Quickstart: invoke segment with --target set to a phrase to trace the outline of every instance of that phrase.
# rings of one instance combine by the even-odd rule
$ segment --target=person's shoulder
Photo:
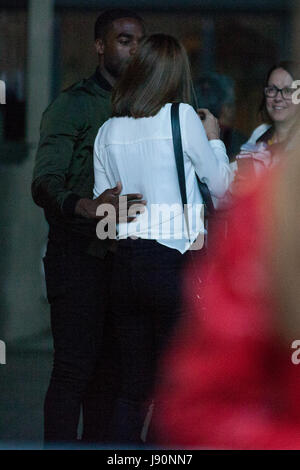
[[[48,106],[45,110],[43,114],[43,118],[47,120],[47,119],[67,120],[71,119],[80,121],[86,113],[85,111],[86,107],[86,103],[87,95],[88,91],[86,87],[86,79],[77,82],[65,89],[61,91],[58,95]]]
[[[76,82],[62,91],[62,94],[64,94],[75,97],[91,95],[99,94],[101,91],[105,92],[98,86],[97,91],[96,93],[95,80],[95,74],[87,78],[84,78]]]
[[[180,103],[179,112],[180,117],[182,124],[188,125],[189,122],[193,122],[196,120],[197,124],[199,120],[200,123],[201,122],[197,113],[193,107],[190,104],[186,103]]]
[[[110,118],[101,125],[98,130],[95,140],[95,145],[100,146],[105,146],[107,143],[108,138],[114,129],[114,125],[115,125],[117,120],[122,119],[120,118],[112,117],[114,118]]]
[[[184,112],[185,113],[187,112],[197,114],[193,107],[189,104],[187,103],[180,103],[180,110]]]
[[[76,108],[79,113],[81,108],[88,97],[89,96],[95,96],[94,87],[94,83],[93,76],[90,77],[82,79],[76,82],[62,90],[57,96],[49,105],[44,112],[52,111],[61,108],[68,112],[68,109],[72,109]]]
[[[197,115],[197,114],[194,109],[190,104],[182,102],[178,103],[179,102],[175,103],[168,102],[162,106],[156,116],[162,116],[165,114],[169,114],[171,109],[174,104],[179,105],[179,112],[180,116],[185,114],[188,112],[193,113]]]
[[[271,128],[271,125],[269,124],[264,123],[255,128],[250,137],[248,140],[249,143],[256,143],[256,142],[267,130]]]

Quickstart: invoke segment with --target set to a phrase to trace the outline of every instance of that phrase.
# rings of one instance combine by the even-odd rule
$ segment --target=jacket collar
[[[99,68],[98,66],[95,72],[91,77],[94,82],[103,90],[107,92],[111,93],[112,89],[112,87],[110,84],[103,76],[100,72]]]

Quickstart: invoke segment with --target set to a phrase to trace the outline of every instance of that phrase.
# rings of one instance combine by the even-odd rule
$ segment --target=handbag
[[[171,119],[173,143],[178,178],[184,215],[186,222],[189,236],[190,236],[188,215],[185,209],[187,202],[186,183],[185,176],[183,152],[180,126],[179,111],[180,103],[172,103],[171,108]],[[197,181],[200,193],[201,194],[204,206],[204,226],[207,232],[208,224],[208,219],[212,217],[215,213],[215,210],[210,192],[208,187],[205,183],[201,182],[196,173]],[[205,245],[207,248],[207,235],[205,238]]]

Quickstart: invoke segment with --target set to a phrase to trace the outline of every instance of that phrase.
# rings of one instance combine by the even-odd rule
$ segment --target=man
[[[94,180],[93,171],[93,144],[99,128],[110,116],[111,110],[110,100],[112,87],[119,76],[125,64],[135,52],[138,44],[144,35],[144,25],[142,19],[134,12],[119,9],[107,11],[100,15],[95,26],[95,44],[99,59],[99,65],[94,75],[72,86],[60,94],[44,113],[41,124],[40,139],[33,176],[32,191],[34,201],[44,209],[49,226],[49,241],[44,261],[48,299],[51,306],[51,322],[54,344],[54,364],[50,383],[45,400],[45,443],[76,442],[80,407],[93,385],[93,377],[102,370],[101,361],[106,363],[112,357],[102,358],[104,336],[108,343],[112,341],[103,332],[107,320],[109,281],[112,254],[111,240],[100,241],[96,239],[97,207],[103,203],[110,203],[118,210],[119,196],[122,188],[119,182],[115,188],[107,190],[96,199],[92,201]],[[108,377],[110,371],[108,366],[106,374],[100,373],[102,390],[97,398],[100,409],[84,408],[84,440],[89,441],[104,439],[108,423],[111,395],[116,384],[113,375]],[[128,197],[129,205],[136,199],[141,200],[143,196],[131,193]],[[97,240],[97,256],[95,256],[95,240]],[[112,390],[108,388],[109,381],[112,385]]]

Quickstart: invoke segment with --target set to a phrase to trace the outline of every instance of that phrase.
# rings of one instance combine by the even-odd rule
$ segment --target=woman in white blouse
[[[121,353],[122,387],[116,406],[109,439],[115,442],[139,443],[147,402],[151,395],[158,359],[166,346],[175,323],[184,311],[181,301],[182,270],[191,253],[189,249],[191,244],[204,230],[200,214],[202,200],[196,180],[196,175],[207,184],[213,196],[221,198],[229,187],[230,169],[224,144],[220,141],[217,120],[206,110],[202,110],[205,116],[203,125],[198,115],[190,105],[191,75],[186,53],[182,45],[173,37],[161,34],[155,34],[143,40],[138,50],[113,92],[113,117],[100,128],[95,142],[94,155],[95,182],[94,197],[121,181],[123,195],[129,191],[143,194],[147,202],[146,210],[138,216],[136,222],[119,224],[117,228],[118,249],[115,256],[112,280],[112,314],[116,338]],[[189,225],[187,230],[184,217],[173,148],[170,109],[173,102],[181,103],[179,110],[185,170]],[[104,238],[99,229],[98,236]]]

